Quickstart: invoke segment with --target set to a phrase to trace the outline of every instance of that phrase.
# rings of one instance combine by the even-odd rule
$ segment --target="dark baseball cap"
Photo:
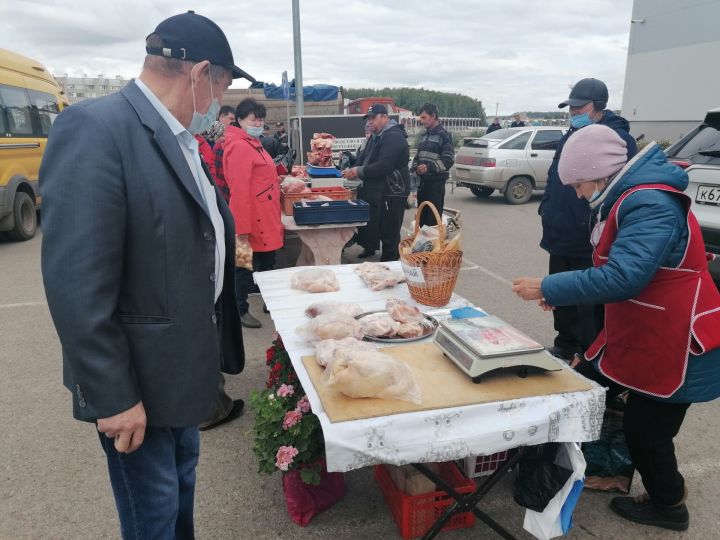
[[[559,109],[567,106],[576,107],[581,107],[590,102],[602,102],[607,103],[609,96],[607,87],[604,82],[593,78],[586,78],[577,82],[573,87],[570,93],[569,98],[558,105]]]
[[[224,67],[231,71],[233,79],[244,78],[255,83],[255,79],[235,64],[229,43],[225,35],[218,25],[206,17],[196,14],[193,10],[182,14],[173,16],[161,22],[153,33],[159,35],[165,46],[156,48],[146,47],[147,54],[198,62],[208,60],[211,64]]]
[[[369,108],[367,112],[363,117],[364,118],[374,117],[379,114],[383,114],[387,115],[388,111],[385,105],[381,104],[374,104]]]

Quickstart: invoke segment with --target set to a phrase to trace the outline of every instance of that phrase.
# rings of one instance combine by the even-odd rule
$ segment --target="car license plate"
[[[470,176],[470,172],[469,170],[461,169],[456,169],[456,174],[459,179],[468,179]]]
[[[720,205],[720,187],[713,186],[707,185],[699,185],[698,188],[695,200],[698,203],[711,204],[716,205]]]

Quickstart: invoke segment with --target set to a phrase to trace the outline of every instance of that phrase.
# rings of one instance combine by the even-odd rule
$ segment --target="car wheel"
[[[528,202],[532,195],[533,186],[531,180],[527,177],[515,177],[508,182],[504,194],[507,202],[511,204],[523,204]]]
[[[492,188],[481,186],[471,186],[470,189],[475,196],[479,198],[486,198],[490,196],[495,190]]]
[[[16,192],[13,207],[13,216],[14,228],[7,233],[9,239],[16,241],[24,241],[29,240],[35,236],[37,229],[37,217],[35,205],[32,199],[27,193],[21,192]]]

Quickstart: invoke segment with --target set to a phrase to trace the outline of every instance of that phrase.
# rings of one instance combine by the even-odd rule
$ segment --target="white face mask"
[[[599,221],[595,226],[592,231],[590,239],[591,243],[594,248],[597,248],[601,237],[605,227],[606,221]]]
[[[200,114],[196,109],[195,101],[194,84],[191,76],[191,82],[193,101],[194,112],[188,130],[193,135],[207,131],[216,119],[221,107],[217,99],[214,97],[212,85],[212,80],[208,72],[208,78],[210,83],[211,97],[212,101],[206,113]]]

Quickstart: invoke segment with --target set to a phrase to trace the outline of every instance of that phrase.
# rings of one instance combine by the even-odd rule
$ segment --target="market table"
[[[367,311],[384,309],[387,298],[398,298],[418,307],[429,315],[444,313],[449,309],[471,305],[467,300],[455,294],[446,308],[434,309],[414,303],[405,284],[376,292],[369,290],[354,271],[356,265],[336,265],[324,267],[334,271],[340,284],[340,291],[312,294],[290,288],[291,276],[301,268],[293,268],[257,273],[255,277],[275,325],[312,407],[322,426],[328,471],[347,471],[378,464],[402,465],[452,461],[472,456],[487,455],[515,448],[551,442],[585,442],[597,439],[600,434],[605,403],[605,390],[594,382],[587,391],[539,396],[442,409],[428,410],[332,423],[301,359],[314,353],[314,346],[296,334],[296,328],[309,320],[303,312],[310,304],[321,301],[349,301],[359,304]],[[477,515],[502,535],[502,528],[478,511]],[[477,491],[487,492],[499,478],[499,472]],[[399,261],[386,264],[401,272]],[[417,469],[427,473],[420,464]]]
[[[297,225],[293,216],[289,216],[282,213],[282,224],[287,231],[297,232],[302,244],[300,254],[296,266],[327,265],[340,265],[342,249],[354,234],[357,227],[365,226],[367,222],[358,222],[343,224],[309,225]]]

